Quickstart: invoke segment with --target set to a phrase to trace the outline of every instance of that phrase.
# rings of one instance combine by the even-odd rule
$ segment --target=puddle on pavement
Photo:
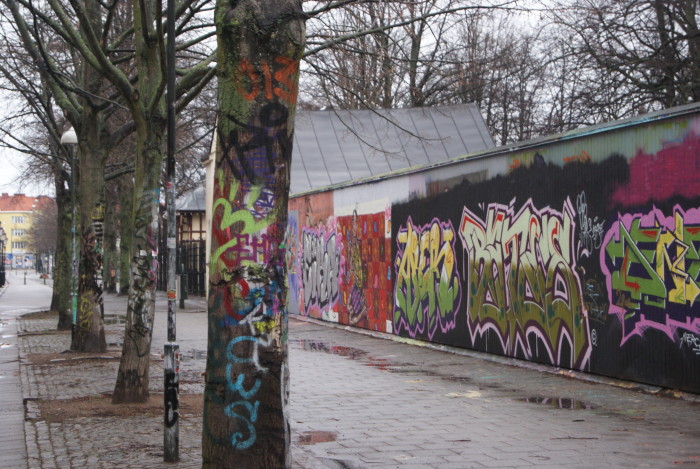
[[[441,378],[449,381],[461,383],[468,383],[472,381],[472,379],[468,377],[449,376],[445,376]]]
[[[396,365],[391,363],[387,359],[381,358],[368,357],[369,362],[364,364],[366,365],[383,371],[395,372],[398,371],[394,369]]]
[[[365,351],[351,347],[331,345],[321,341],[311,341],[303,339],[293,340],[289,342],[299,344],[304,351],[317,351],[350,358],[355,359],[366,355]]]
[[[105,314],[103,320],[105,325],[118,325],[125,324],[126,322],[126,317],[122,315],[116,314]]]
[[[538,404],[560,409],[579,410],[589,410],[594,409],[597,407],[585,402],[576,399],[568,398],[555,398],[533,397],[529,397],[522,399],[524,402]]]
[[[312,445],[320,443],[331,442],[337,440],[337,433],[330,431],[308,431],[300,434],[298,438],[298,443],[301,445]]]
[[[351,347],[334,345],[330,345],[322,341],[311,341],[303,339],[289,341],[300,345],[300,348],[306,351],[312,351],[321,352],[344,357],[354,360],[361,358],[367,359],[364,365],[384,371],[393,372],[397,372],[396,367],[401,366],[393,363],[385,358],[377,358],[367,355],[366,351]]]

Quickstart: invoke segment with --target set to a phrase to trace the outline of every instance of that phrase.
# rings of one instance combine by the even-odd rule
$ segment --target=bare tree
[[[77,98],[70,95],[59,104],[66,111],[79,136],[82,172],[88,173],[87,166],[103,172],[104,164],[89,165],[93,161],[104,162],[103,155],[114,135],[109,136],[105,118],[96,114],[91,117],[84,113],[104,112],[107,103],[122,107],[128,111],[131,121],[120,129],[135,131],[134,197],[133,240],[130,294],[125,342],[114,397],[115,401],[143,401],[148,395],[148,366],[155,297],[152,271],[155,267],[158,197],[161,176],[162,142],[165,124],[164,80],[165,58],[161,3],[156,1],[102,4],[72,1],[66,4],[53,0],[49,1],[47,11],[42,11],[32,2],[21,0],[3,0],[12,11],[18,28],[23,28],[22,37],[30,37],[29,43],[38,52],[31,57],[58,82],[57,94],[69,89],[77,92]],[[82,65],[81,80],[69,79],[45,51],[44,44],[31,26],[40,23],[45,24],[67,43]],[[181,69],[178,85],[179,109],[183,109],[213,76],[214,70],[209,67],[210,55]],[[206,21],[190,23],[192,18],[207,8],[206,1],[190,0],[178,5],[178,34],[187,37],[183,50],[206,40],[214,32],[206,33]],[[122,7],[127,8],[133,16],[134,22],[123,32],[112,35],[111,25],[116,24],[114,11]],[[92,214],[95,206],[90,204],[82,214]],[[77,107],[86,101],[91,103],[90,107]],[[100,91],[113,90],[105,95]]]
[[[51,198],[41,198],[41,204],[32,211],[32,223],[28,233],[28,242],[30,249],[37,253],[47,253],[55,251],[58,233],[57,216],[57,206],[55,200]]]
[[[72,321],[70,291],[72,246],[70,236],[71,223],[70,192],[75,181],[70,162],[72,156],[60,143],[61,131],[66,128],[66,122],[56,103],[53,89],[43,79],[31,54],[26,51],[18,40],[17,31],[12,27],[15,23],[4,9],[0,14],[2,29],[2,52],[3,60],[0,64],[0,75],[2,79],[2,88],[14,97],[13,105],[6,108],[15,110],[5,113],[0,124],[0,145],[29,157],[20,179],[37,184],[54,184],[57,207],[57,223],[59,227],[57,236],[55,274],[51,308],[59,313],[58,330],[70,329]],[[38,27],[37,31],[47,43],[55,44],[56,37]],[[55,53],[57,60],[66,57]]]
[[[577,72],[588,79],[585,89],[590,108],[604,119],[620,118],[656,109],[670,107],[700,100],[700,31],[698,27],[698,0],[627,0],[612,2],[600,0],[573,0],[560,3],[549,12],[555,26],[567,40],[567,55],[577,57],[579,64]]]

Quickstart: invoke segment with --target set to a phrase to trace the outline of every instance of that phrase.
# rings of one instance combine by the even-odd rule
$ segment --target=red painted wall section
[[[612,196],[611,201],[623,206],[632,206],[641,205],[653,200],[663,200],[676,196],[682,196],[690,199],[697,196],[700,184],[700,134],[693,132],[689,132],[682,142],[669,142],[657,153],[651,154],[639,149],[635,156],[629,161],[629,180],[626,184],[619,186]]]

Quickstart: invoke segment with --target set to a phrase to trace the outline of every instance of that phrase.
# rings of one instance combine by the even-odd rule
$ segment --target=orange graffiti
[[[238,66],[238,73],[234,80],[237,91],[247,102],[256,99],[264,88],[265,98],[270,100],[274,95],[289,104],[295,104],[297,97],[299,63],[295,60],[282,56],[274,58],[274,64],[263,61],[257,66],[251,63],[248,59],[244,58]]]
[[[587,152],[584,149],[581,153],[576,155],[565,157],[563,159],[564,164],[566,164],[574,162],[582,162],[582,163],[591,161],[591,159]]]

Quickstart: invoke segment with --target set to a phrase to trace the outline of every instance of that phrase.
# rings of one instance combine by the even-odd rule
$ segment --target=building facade
[[[44,202],[51,199],[45,196],[33,197],[20,194],[10,195],[4,192],[0,197],[0,225],[4,229],[7,240],[4,252],[3,263],[6,269],[34,268],[35,264],[35,255],[32,251],[29,240],[29,231],[32,225],[33,213],[41,207]]]

